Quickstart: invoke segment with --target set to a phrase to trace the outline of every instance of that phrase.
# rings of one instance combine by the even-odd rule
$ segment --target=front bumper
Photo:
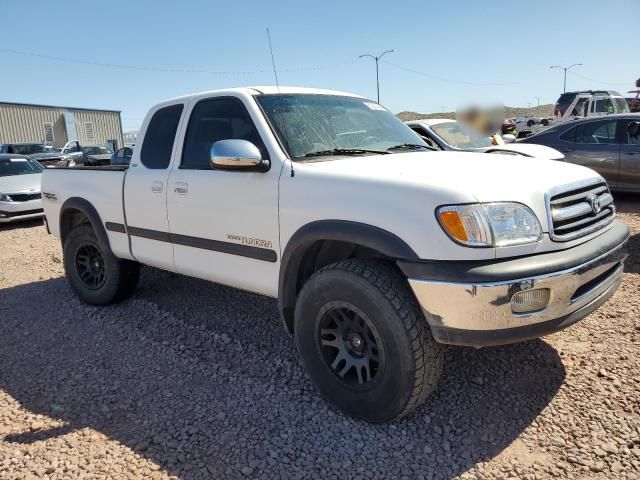
[[[479,347],[512,343],[546,335],[562,329],[582,319],[601,305],[615,292],[622,280],[623,266],[627,253],[628,228],[616,221],[607,232],[573,249],[481,265],[456,265],[452,268],[440,265],[452,276],[449,280],[409,277],[409,282],[429,322],[435,339],[442,343]],[[545,309],[531,313],[513,313],[511,300],[516,293],[529,290],[548,288],[551,296]],[[510,272],[519,272],[519,276],[503,279]],[[414,272],[421,270],[414,267],[405,269]],[[485,281],[493,275],[498,281]],[[433,270],[433,264],[426,271]]]
[[[16,221],[33,219],[42,217],[44,214],[41,198],[35,200],[31,200],[24,202],[0,202],[0,223],[7,223]]]

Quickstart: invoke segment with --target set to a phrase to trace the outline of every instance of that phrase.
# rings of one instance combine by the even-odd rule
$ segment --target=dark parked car
[[[0,154],[11,154],[26,155],[39,162],[41,165],[46,166],[54,165],[62,160],[63,156],[54,146],[40,143],[12,143],[8,144],[3,144],[0,148]]]
[[[610,115],[603,117],[594,117],[564,122],[523,140],[520,142],[546,145],[556,149],[565,154],[565,161],[586,166],[596,171],[606,179],[612,189],[624,191],[640,192],[640,113]]]
[[[130,147],[125,147],[118,150],[112,155],[111,160],[111,165],[129,165],[133,153],[133,149]]]
[[[67,142],[63,150],[64,160],[57,165],[60,166],[68,167],[81,166],[101,166],[110,165],[113,152],[107,147],[99,145],[82,145],[77,141]]]
[[[110,165],[113,152],[105,146],[95,145],[85,145],[81,147],[84,157],[84,164],[87,166],[99,166]]]

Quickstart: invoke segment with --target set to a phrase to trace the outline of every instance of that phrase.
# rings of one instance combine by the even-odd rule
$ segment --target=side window
[[[263,159],[268,158],[268,153],[256,128],[249,114],[241,100],[229,97],[201,100],[194,108],[190,118],[185,139],[181,165],[182,168],[199,169],[211,169],[210,152],[212,145],[217,141],[229,139],[242,139],[253,143],[260,151]]]
[[[600,121],[598,122],[591,122],[580,125],[567,132],[560,137],[563,140],[569,141],[582,144],[612,144],[616,143],[616,121]]]
[[[569,142],[575,142],[576,137],[576,133],[577,127],[573,127],[575,128],[572,128],[560,135],[559,139]]]
[[[428,145],[435,148],[439,149],[439,146],[435,143],[424,129],[418,126],[413,126],[413,125],[409,127]]]
[[[640,121],[631,121],[627,123],[625,128],[626,138],[627,144],[634,145],[640,145]]]
[[[611,99],[606,98],[606,99],[597,100],[596,103],[595,109],[596,113],[614,113],[614,108],[613,103]]]
[[[580,98],[573,109],[571,113],[572,116],[586,116],[587,112],[587,99],[585,98]]]
[[[178,104],[162,108],[155,112],[149,123],[143,142],[141,153],[141,162],[146,168],[153,169],[166,169],[169,165],[174,142],[179,122],[183,109],[183,104]]]

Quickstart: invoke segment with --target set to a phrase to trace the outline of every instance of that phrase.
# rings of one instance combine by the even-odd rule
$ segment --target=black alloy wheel
[[[356,307],[345,302],[332,302],[326,306],[321,313],[322,317],[318,324],[319,328],[318,338],[323,357],[327,366],[343,381],[349,385],[363,385],[375,378],[378,372],[384,365],[381,349],[382,345],[374,325],[363,312],[359,311]]]
[[[94,290],[100,289],[105,283],[107,274],[103,257],[99,250],[94,246],[90,244],[84,244],[79,247],[75,256],[75,266],[79,277],[83,284],[88,288]]]

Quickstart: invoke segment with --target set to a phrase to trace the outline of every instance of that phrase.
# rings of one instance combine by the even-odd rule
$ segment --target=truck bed
[[[60,209],[68,201],[72,202],[81,199],[93,205],[103,223],[111,222],[121,224],[125,224],[123,201],[123,189],[125,176],[128,166],[118,166],[88,167],[81,166],[68,168],[60,167],[47,168],[43,170],[42,177],[43,206],[47,219],[59,219]],[[107,231],[112,250],[118,257],[131,259],[127,237],[116,233]],[[49,221],[49,228],[52,234],[60,237],[60,223]]]

